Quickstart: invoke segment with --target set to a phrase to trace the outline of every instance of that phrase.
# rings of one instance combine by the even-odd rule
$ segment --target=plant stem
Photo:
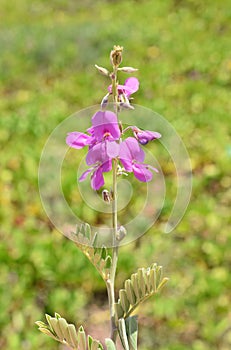
[[[117,335],[117,329],[115,317],[115,309],[114,305],[115,301],[115,292],[114,288],[116,271],[118,258],[118,247],[117,232],[118,228],[117,207],[117,172],[118,160],[113,158],[113,185],[112,192],[113,196],[112,205],[112,225],[113,229],[112,236],[113,234],[112,241],[112,263],[110,276],[110,280],[107,281],[107,288],[109,303],[111,323],[111,338],[115,343]],[[112,82],[112,86],[113,100],[115,104],[116,114],[118,118],[118,108],[117,101],[118,103],[117,80],[117,68],[114,66]]]

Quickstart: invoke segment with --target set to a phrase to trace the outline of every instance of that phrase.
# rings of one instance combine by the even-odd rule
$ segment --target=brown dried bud
[[[116,67],[118,67],[122,61],[122,55],[123,47],[119,46],[114,46],[113,50],[111,51],[110,56],[111,64]]]

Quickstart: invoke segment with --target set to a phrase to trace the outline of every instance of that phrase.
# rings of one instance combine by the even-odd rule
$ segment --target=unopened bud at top
[[[116,67],[118,67],[122,61],[122,55],[123,47],[119,46],[116,46],[116,44],[110,54],[110,56],[111,64]]]

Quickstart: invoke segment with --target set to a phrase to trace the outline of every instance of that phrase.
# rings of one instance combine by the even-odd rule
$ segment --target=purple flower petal
[[[73,148],[80,149],[87,145],[90,145],[93,140],[92,137],[83,133],[77,132],[73,132],[69,133],[66,139],[66,144]]]
[[[104,184],[103,171],[102,167],[99,167],[93,174],[91,180],[91,185],[94,190],[99,190]]]
[[[127,98],[128,97],[132,94],[136,92],[139,88],[139,82],[137,78],[133,77],[128,77],[130,78],[127,78],[124,85],[126,89],[127,94]]]
[[[144,145],[148,143],[148,142],[161,137],[161,134],[157,132],[153,132],[148,130],[139,130],[138,132],[136,131],[134,132],[136,137],[141,144]]]
[[[119,95],[120,94],[124,94],[129,98],[131,94],[135,93],[139,88],[139,82],[137,78],[133,77],[128,77],[130,78],[127,78],[124,84],[125,85],[118,85],[117,87]],[[108,88],[109,93],[112,93],[112,86],[111,84]]]
[[[111,171],[112,167],[112,162],[113,161],[109,160],[105,162],[101,165],[102,171],[103,172],[107,172]]]
[[[145,164],[140,164],[136,163],[134,164],[133,165],[133,169],[134,175],[139,181],[144,182],[148,182],[152,180],[153,175],[151,171],[149,170]]]
[[[92,165],[96,163],[100,163],[102,164],[109,160],[118,156],[120,147],[118,143],[111,141],[104,141],[97,144],[90,148],[88,152],[86,157],[86,161],[87,165]]]
[[[87,132],[92,135],[94,135],[94,129],[92,125],[91,127],[87,129]]]
[[[92,171],[94,168],[93,169],[92,167],[88,169],[80,176],[79,181],[80,182],[84,181],[87,177]]]
[[[120,137],[120,131],[116,114],[110,111],[98,111],[92,118],[92,123],[94,130],[94,135],[96,139],[96,140],[101,141],[105,138],[113,140],[118,140]]]
[[[120,145],[117,142],[113,141],[105,141],[106,149],[106,153],[109,158],[116,158],[119,154],[120,149]]]
[[[123,141],[120,145],[120,151],[119,156],[120,160],[126,171],[131,172],[132,172],[132,158],[131,153],[128,147],[127,146],[126,141]]]
[[[88,152],[86,157],[86,161],[87,165],[92,165],[98,162],[101,162],[99,163],[106,161],[108,158],[106,154],[106,148],[102,146],[102,143],[99,143],[90,148]]]
[[[126,140],[121,143],[120,148],[122,144],[127,145],[122,147],[122,154],[120,150],[120,157],[124,158],[122,159],[135,160],[141,162],[143,162],[145,158],[145,154],[143,150],[141,148],[138,142],[135,138],[131,137],[128,137]]]

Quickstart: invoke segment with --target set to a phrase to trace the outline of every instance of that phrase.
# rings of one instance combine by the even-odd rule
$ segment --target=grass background
[[[231,195],[231,117],[231,51],[230,47],[231,25],[230,1],[207,0],[107,1],[64,1],[20,0],[12,2],[0,0],[0,140],[1,144],[0,217],[1,222],[0,235],[0,326],[1,332],[0,347],[4,349],[62,349],[61,345],[57,344],[37,331],[33,321],[44,318],[45,311],[52,314],[57,311],[69,321],[84,324],[89,331],[100,337],[107,335],[103,333],[104,323],[108,316],[105,306],[106,296],[103,283],[87,260],[75,246],[52,227],[42,208],[38,192],[37,173],[41,150],[50,132],[65,118],[76,111],[99,102],[106,86],[104,78],[98,75],[94,67],[95,63],[108,67],[108,54],[115,43],[125,47],[124,65],[139,67],[138,77],[142,87],[136,95],[136,103],[153,109],[170,121],[182,138],[190,154],[194,173],[192,198],[186,214],[174,233],[168,236],[161,233],[161,223],[168,215],[168,203],[156,226],[138,241],[121,249],[117,281],[118,288],[122,286],[122,281],[140,266],[147,266],[155,260],[164,265],[166,275],[172,279],[158,299],[147,302],[140,310],[140,349],[179,350],[189,349],[198,350],[228,350],[231,346],[230,279],[231,257],[230,213]],[[168,183],[173,182],[174,172],[163,164]],[[73,183],[69,193],[75,189]]]

